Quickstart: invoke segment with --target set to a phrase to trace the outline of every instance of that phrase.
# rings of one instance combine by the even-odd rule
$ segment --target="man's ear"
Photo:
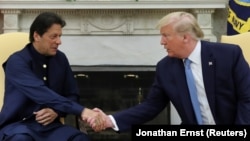
[[[41,37],[37,32],[34,32],[33,36],[35,41],[40,41]]]
[[[183,40],[186,44],[187,43],[189,39],[189,35],[187,34],[183,34]]]
[[[185,43],[189,42],[193,40],[193,38],[192,34],[188,33],[184,33],[186,34],[183,34],[183,40]]]

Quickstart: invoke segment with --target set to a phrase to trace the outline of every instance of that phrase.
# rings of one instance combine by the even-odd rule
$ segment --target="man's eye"
[[[58,37],[56,35],[54,36],[50,36],[50,39],[54,39]]]

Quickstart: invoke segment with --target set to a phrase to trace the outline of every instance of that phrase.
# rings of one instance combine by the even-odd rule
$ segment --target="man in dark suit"
[[[196,108],[200,109],[201,113],[201,124],[212,125],[239,125],[250,124],[250,70],[249,65],[244,58],[241,48],[236,45],[211,42],[201,40],[204,35],[195,18],[192,14],[185,12],[174,12],[167,15],[160,20],[158,26],[160,30],[161,38],[161,43],[167,51],[167,56],[158,62],[156,69],[156,76],[150,91],[146,99],[141,103],[135,106],[108,116],[103,113],[103,117],[106,119],[105,128],[112,128],[121,132],[130,129],[131,125],[144,123],[152,119],[162,111],[169,102],[172,102],[181,118],[181,124],[197,125],[198,123],[192,103],[185,73],[184,60],[188,58],[191,62],[191,69],[193,73],[195,82],[195,87],[197,91],[198,102],[199,104]],[[93,128],[97,127],[90,119],[89,121],[88,121]],[[103,112],[99,109],[94,109],[98,111]]]
[[[94,117],[98,119],[98,113],[83,106],[77,103],[79,95],[77,85],[68,61],[64,53],[57,49],[61,43],[62,28],[66,25],[65,21],[57,14],[49,12],[45,12],[38,15],[35,19],[30,28],[30,42],[21,50],[11,55],[3,65],[5,73],[5,85],[4,102],[0,114],[0,141],[83,141],[89,141],[88,136],[77,129],[60,122],[60,117],[64,117],[68,114],[73,114],[81,117],[82,121],[90,117]]]

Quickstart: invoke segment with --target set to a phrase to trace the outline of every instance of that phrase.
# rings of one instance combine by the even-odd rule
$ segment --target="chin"
[[[56,54],[56,52],[54,53],[49,54],[49,56],[55,56]]]
[[[172,53],[168,53],[167,55],[171,57],[174,57]]]

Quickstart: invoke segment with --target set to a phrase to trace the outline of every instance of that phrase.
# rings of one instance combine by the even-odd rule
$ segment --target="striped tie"
[[[197,96],[197,92],[195,84],[194,79],[191,68],[190,69],[190,64],[192,63],[187,57],[184,62],[185,66],[185,70],[187,82],[188,86],[191,99],[196,118],[199,125],[202,124],[202,118],[199,104]]]

